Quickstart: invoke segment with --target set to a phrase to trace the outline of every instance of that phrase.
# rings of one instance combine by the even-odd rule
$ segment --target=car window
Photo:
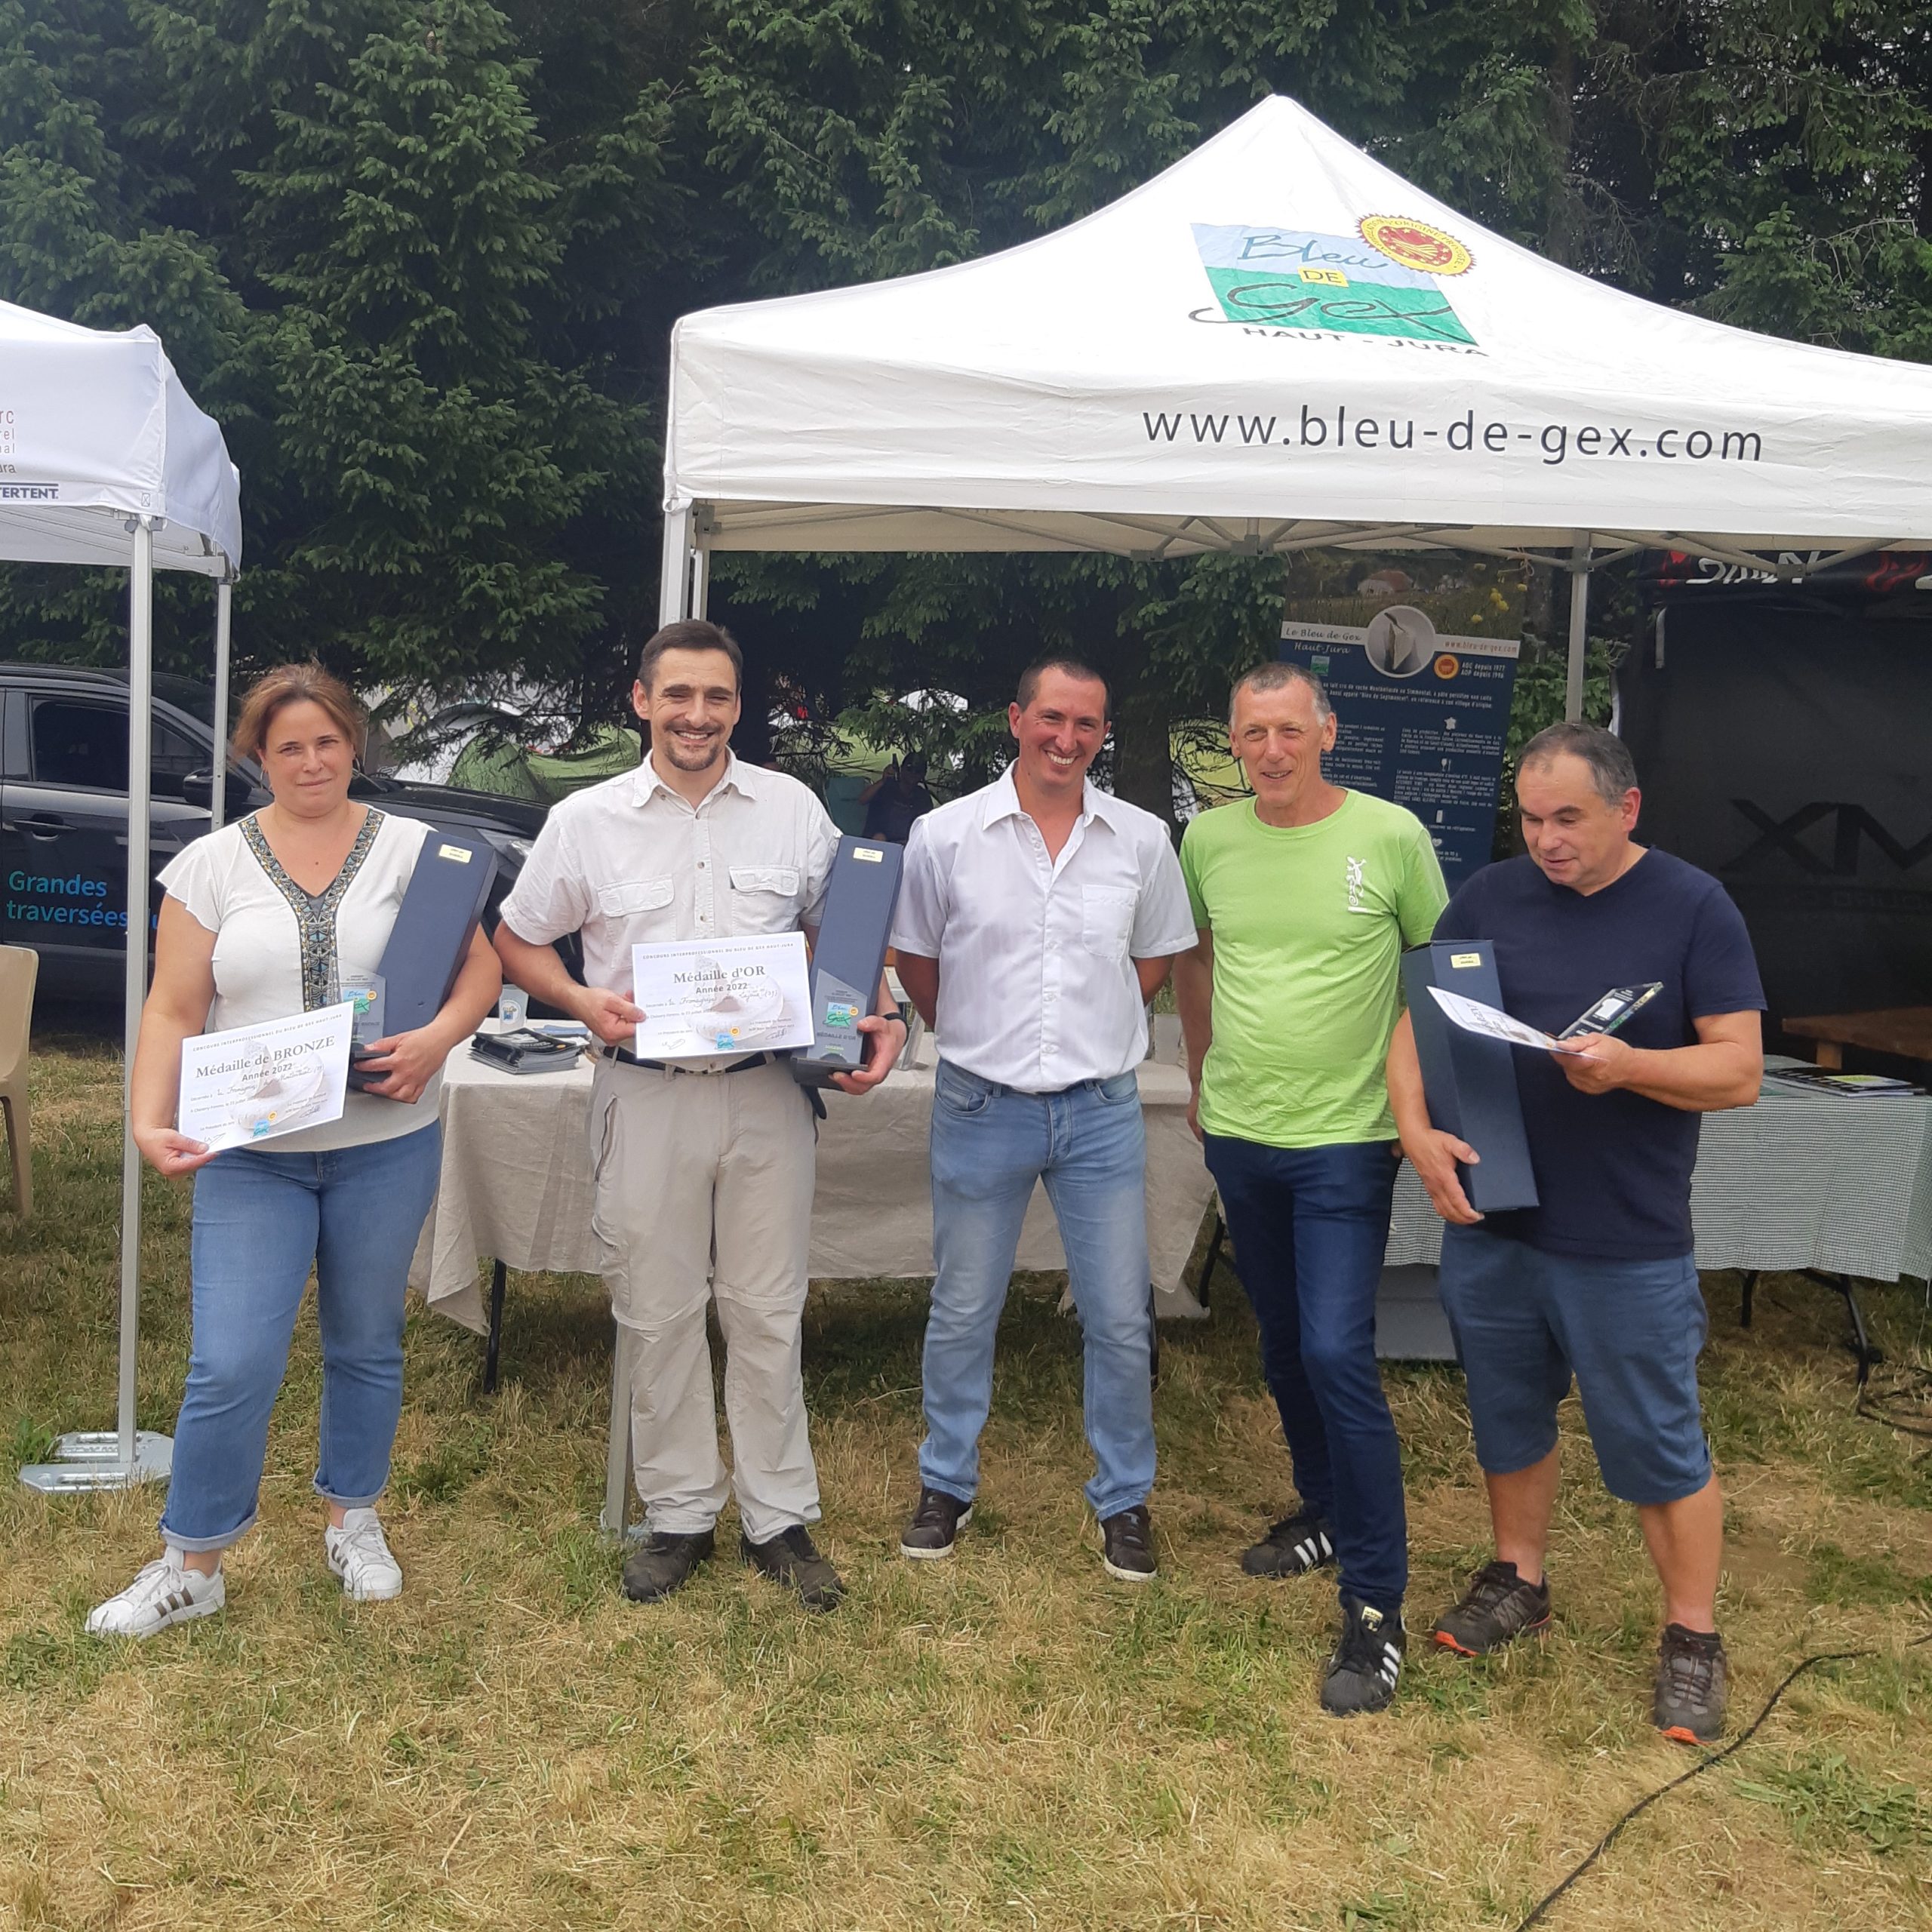
[[[65,699],[42,699],[33,704],[31,728],[32,771],[35,782],[125,793],[128,769],[127,713],[124,709]],[[150,728],[151,789],[156,792],[174,792],[183,776],[208,766],[208,755],[191,739],[158,718]]]

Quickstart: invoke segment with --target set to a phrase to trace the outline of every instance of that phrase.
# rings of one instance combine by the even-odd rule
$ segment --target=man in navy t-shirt
[[[1666,1736],[1705,1743],[1722,1733],[1727,1666],[1714,1618],[1721,1545],[1721,1500],[1701,1423],[1696,1371],[1706,1320],[1693,1254],[1689,1192],[1702,1112],[1753,1103],[1761,1081],[1761,989],[1743,918],[1716,880],[1674,857],[1633,842],[1641,798],[1628,749],[1597,727],[1563,724],[1539,734],[1523,750],[1516,783],[1527,855],[1485,868],[1467,881],[1441,916],[1435,939],[1491,942],[1506,1011],[1546,1033],[1558,1034],[1611,988],[1661,983],[1618,1032],[1589,1037],[1576,1053],[1516,1051],[1517,1079],[1540,1204],[1484,1218],[1471,1208],[1457,1171],[1475,1150],[1430,1124],[1407,1016],[1399,1023],[1388,1060],[1391,1102],[1404,1149],[1447,1223],[1438,1284],[1466,1373],[1475,1444],[1489,1495],[1497,1555],[1433,1629],[1438,1644],[1475,1655],[1548,1624],[1550,1597],[1543,1562],[1558,1481],[1557,1409],[1574,1375],[1606,1487],[1635,1506],[1666,1600],[1653,1716]]]

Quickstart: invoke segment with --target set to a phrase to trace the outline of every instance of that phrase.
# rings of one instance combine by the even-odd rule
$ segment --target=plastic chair
[[[37,952],[26,948],[0,946],[0,1108],[4,1112],[11,1167],[14,1207],[23,1220],[32,1213],[32,1146],[28,1082],[29,1045],[32,1006],[39,961]]]

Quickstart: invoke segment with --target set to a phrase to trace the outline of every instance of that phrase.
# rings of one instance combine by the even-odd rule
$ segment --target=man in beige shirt
[[[573,795],[553,808],[503,912],[495,942],[509,980],[587,1024],[601,1046],[589,1124],[595,1188],[592,1221],[617,1322],[628,1334],[632,1448],[646,1534],[623,1570],[626,1594],[641,1601],[669,1595],[713,1552],[713,1525],[729,1489],[736,1491],[745,1560],[819,1610],[835,1606],[843,1586],[805,1529],[820,1513],[801,1386],[801,1337],[814,1174],[813,1103],[780,1060],[764,1053],[650,1063],[629,1050],[642,1011],[632,1002],[632,947],[638,943],[815,931],[838,844],[837,832],[817,797],[789,776],[738,761],[728,743],[739,713],[742,656],[728,632],[692,619],[664,626],[645,645],[632,701],[650,731],[650,755],[637,770]],[[884,1079],[905,1041],[900,1020],[875,1014],[860,1023],[871,1041],[863,1069],[835,1078],[846,1092],[863,1093]],[[728,1480],[718,1444],[706,1310],[714,1298],[728,1352],[724,1392],[734,1465]],[[586,984],[571,979],[551,943],[573,931],[582,935]]]

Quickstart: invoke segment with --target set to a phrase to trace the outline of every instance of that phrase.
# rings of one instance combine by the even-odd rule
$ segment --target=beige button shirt
[[[519,937],[540,945],[580,931],[586,983],[629,996],[632,990],[632,947],[637,943],[782,933],[817,924],[838,844],[838,832],[818,798],[804,786],[781,772],[749,766],[729,754],[725,773],[694,808],[662,781],[648,758],[637,770],[571,795],[552,809],[515,885],[503,903],[502,915]]]

